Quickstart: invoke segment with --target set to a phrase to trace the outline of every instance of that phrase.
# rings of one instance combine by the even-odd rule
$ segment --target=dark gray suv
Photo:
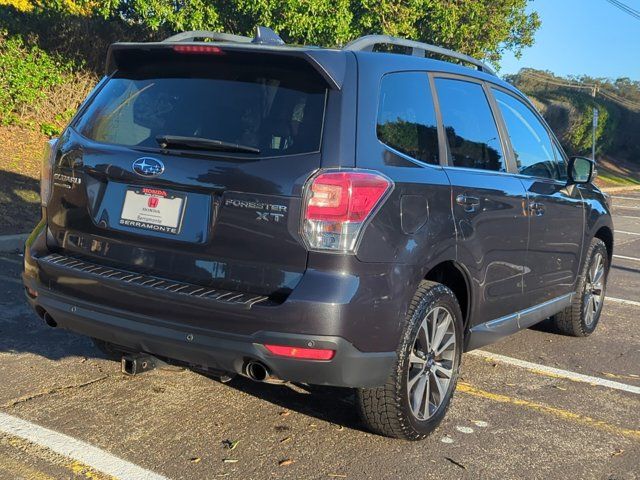
[[[225,379],[240,374],[257,381],[277,380],[357,388],[357,405],[367,426],[380,434],[409,439],[423,439],[443,418],[454,391],[463,351],[478,348],[550,317],[561,333],[584,337],[595,330],[602,309],[613,244],[612,220],[605,197],[591,182],[595,171],[591,159],[566,157],[553,134],[526,97],[474,58],[433,46],[385,36],[365,36],[340,49],[286,46],[274,33],[261,27],[255,39],[208,32],[188,32],[158,43],[117,43],[109,49],[106,74],[57,141],[50,142],[42,170],[42,220],[26,243],[24,277],[27,299],[46,323],[91,336],[102,349],[124,355],[123,368],[135,372],[136,355],[180,363]]]

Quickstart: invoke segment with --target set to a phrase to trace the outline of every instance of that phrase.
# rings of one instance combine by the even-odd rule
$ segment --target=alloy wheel
[[[416,419],[423,421],[433,416],[445,400],[453,374],[456,346],[455,324],[452,313],[444,307],[438,306],[430,310],[425,316],[419,328],[410,354],[407,378],[407,388],[409,401],[412,413]]]
[[[598,251],[592,259],[592,263],[587,273],[587,278],[585,284],[585,291],[583,303],[583,308],[585,323],[586,327],[591,327],[597,318],[604,295],[605,269],[605,263],[603,255]]]

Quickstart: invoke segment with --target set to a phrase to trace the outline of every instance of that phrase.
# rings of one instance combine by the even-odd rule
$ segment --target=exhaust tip
[[[245,370],[246,375],[251,379],[258,382],[264,382],[270,379],[270,373],[268,368],[263,364],[256,361],[252,361],[247,363]]]
[[[43,319],[45,323],[49,326],[53,328],[57,327],[57,323],[49,313],[45,311],[43,315]]]

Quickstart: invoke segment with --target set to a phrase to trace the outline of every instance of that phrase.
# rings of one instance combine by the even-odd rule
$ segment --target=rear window
[[[399,72],[385,75],[381,81],[377,123],[377,135],[379,140],[390,147],[415,159],[432,164],[439,163],[436,115],[427,74],[423,72]]]
[[[127,146],[158,148],[156,137],[165,135],[211,139],[260,149],[260,156],[273,156],[316,152],[320,147],[327,85],[302,61],[285,60],[266,62],[263,57],[252,61],[240,61],[229,58],[213,58],[193,59],[193,55],[186,59],[138,66],[126,71],[117,71],[101,90],[75,124],[76,131],[94,141]]]

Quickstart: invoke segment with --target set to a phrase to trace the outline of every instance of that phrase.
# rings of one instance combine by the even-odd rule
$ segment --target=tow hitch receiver
[[[135,375],[149,371],[161,366],[166,365],[164,362],[148,354],[139,353],[137,354],[127,354],[122,356],[121,361],[121,372],[128,375]]]

